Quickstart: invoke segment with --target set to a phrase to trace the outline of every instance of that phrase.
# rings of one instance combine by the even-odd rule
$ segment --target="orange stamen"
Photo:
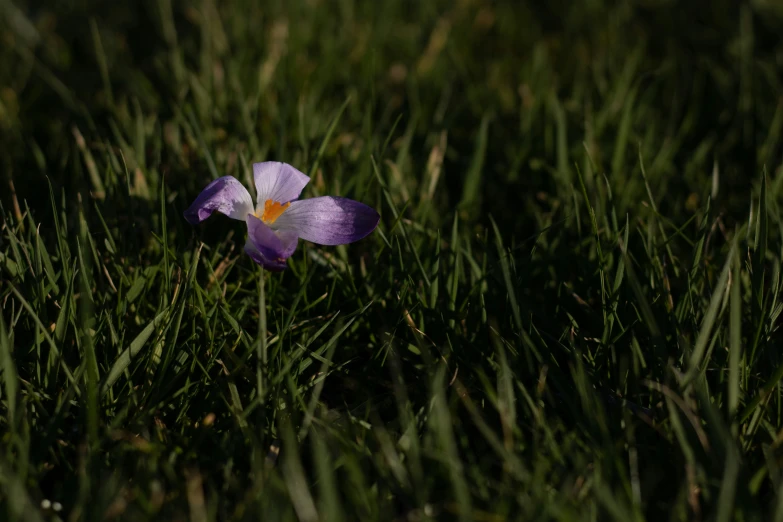
[[[265,202],[263,214],[261,216],[262,221],[267,224],[271,224],[275,222],[290,205],[290,202],[284,204],[270,199]]]

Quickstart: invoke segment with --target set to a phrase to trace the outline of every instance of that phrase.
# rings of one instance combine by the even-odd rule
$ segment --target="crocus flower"
[[[379,214],[367,205],[345,198],[327,196],[298,200],[300,193],[311,179],[290,165],[278,162],[253,163],[253,169],[257,195],[256,206],[245,186],[232,176],[225,176],[215,180],[206,187],[184,214],[187,221],[194,225],[200,223],[217,211],[233,219],[244,220],[247,224],[249,234],[244,250],[255,262],[271,270],[279,271],[285,269],[287,258],[293,254],[300,238],[321,245],[342,245],[362,239],[375,229],[379,221]]]

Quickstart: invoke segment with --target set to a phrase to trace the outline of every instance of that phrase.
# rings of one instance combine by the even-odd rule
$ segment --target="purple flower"
[[[271,270],[285,270],[287,258],[293,254],[300,238],[320,245],[337,245],[350,243],[362,239],[375,229],[379,221],[379,213],[366,205],[349,199],[327,196],[298,201],[299,194],[311,179],[290,165],[278,162],[253,163],[254,176],[258,202],[254,206],[249,192],[238,180],[230,176],[221,177],[208,185],[184,213],[186,220],[194,225],[206,220],[215,210],[234,219],[246,221],[248,228],[248,237],[244,251],[257,263]]]

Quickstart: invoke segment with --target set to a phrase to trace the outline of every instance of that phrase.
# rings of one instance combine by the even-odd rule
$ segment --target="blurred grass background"
[[[9,520],[705,520],[782,520],[780,294],[783,91],[783,9],[778,2],[558,1],[549,3],[483,0],[362,2],[357,0],[68,2],[0,1],[0,435],[0,512]],[[210,179],[229,174],[250,185],[252,161],[284,160],[314,177],[304,195],[340,194],[375,206],[383,216],[377,232],[357,244],[333,249],[301,244],[285,274],[263,274],[242,252],[245,225],[219,218],[193,229],[181,214]]]

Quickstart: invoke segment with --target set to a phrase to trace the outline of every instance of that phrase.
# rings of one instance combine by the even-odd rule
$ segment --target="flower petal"
[[[295,233],[287,232],[276,233],[260,219],[251,214],[247,216],[248,232],[248,241],[244,250],[258,263],[271,268],[275,266],[285,268],[285,260],[292,255],[298,245],[298,238]]]
[[[195,225],[205,220],[215,211],[221,212],[231,218],[245,221],[247,215],[255,212],[251,196],[245,187],[236,179],[230,176],[225,176],[215,180],[204,189],[189,208],[185,211],[184,216],[188,222]]]
[[[286,260],[276,260],[270,259],[263,255],[254,245],[250,238],[248,238],[244,249],[254,262],[272,271],[283,271],[286,267]]]
[[[253,164],[254,177],[257,191],[257,205],[263,205],[268,199],[283,204],[297,199],[303,189],[311,179],[290,165],[279,162],[263,162]]]
[[[322,245],[339,245],[353,242],[363,238],[375,229],[379,221],[379,214],[369,206],[346,198],[325,196],[292,202],[290,206],[276,221],[274,226],[278,233],[285,231],[295,232],[300,238]]]

